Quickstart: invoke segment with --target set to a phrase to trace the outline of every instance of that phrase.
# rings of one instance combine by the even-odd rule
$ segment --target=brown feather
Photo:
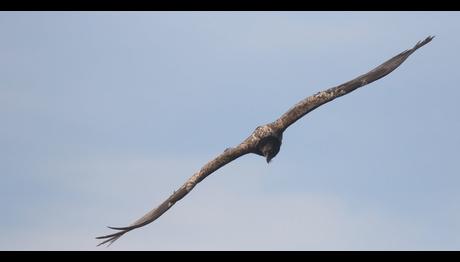
[[[107,243],[110,245],[124,234],[132,230],[146,225],[156,220],[174,205],[178,201],[184,197],[200,182],[215,171],[236,159],[248,153],[254,153],[265,157],[268,163],[279,151],[283,133],[287,128],[306,114],[318,107],[339,97],[347,94],[363,86],[373,82],[389,74],[398,67],[416,50],[431,41],[434,37],[427,37],[424,41],[418,42],[414,47],[399,54],[367,73],[343,84],[317,93],[302,100],[275,121],[269,124],[257,127],[251,135],[235,148],[229,148],[212,160],[206,164],[195,174],[191,177],[176,191],[164,202],[127,227],[108,227],[120,231],[113,234],[97,237],[97,239],[105,239],[97,246]]]

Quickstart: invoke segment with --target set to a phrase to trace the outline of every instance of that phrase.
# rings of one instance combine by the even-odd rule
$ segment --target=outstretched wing
[[[277,128],[277,129],[283,131],[306,114],[320,106],[338,97],[345,95],[363,86],[375,81],[389,74],[405,61],[409,56],[419,48],[430,42],[435,36],[429,36],[424,40],[419,42],[412,48],[402,52],[369,72],[343,84],[317,93],[302,100],[290,109],[278,119],[271,124]]]
[[[428,37],[423,41],[419,42],[411,49],[405,51],[392,58],[369,72],[343,84],[326,90],[306,98],[298,103],[270,125],[270,128],[276,129],[277,133],[281,133],[292,124],[309,112],[322,105],[338,97],[342,96],[383,77],[390,73],[400,65],[416,50],[431,41],[434,37]],[[257,140],[252,135],[235,148],[230,148],[205,165],[165,201],[160,205],[127,227],[108,227],[120,231],[113,234],[97,237],[97,239],[106,239],[98,245],[107,243],[111,244],[124,234],[134,229],[151,223],[163,214],[177,202],[190,192],[194,187],[198,183],[218,169],[245,154],[257,152],[256,146]]]
[[[108,227],[115,230],[119,230],[119,232],[103,236],[97,237],[95,239],[106,239],[97,246],[107,243],[111,244],[126,233],[132,230],[146,225],[154,221],[158,218],[174,205],[178,201],[186,195],[200,182],[210,174],[241,156],[249,153],[254,152],[255,146],[251,137],[250,137],[234,148],[229,148],[205,165],[196,173],[191,177],[176,191],[167,199],[157,207],[149,212],[129,226],[125,227]]]

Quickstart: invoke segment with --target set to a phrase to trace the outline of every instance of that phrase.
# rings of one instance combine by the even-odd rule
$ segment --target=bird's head
[[[267,163],[271,163],[270,162],[278,153],[280,149],[281,143],[282,142],[277,139],[273,138],[274,139],[268,139],[261,144],[259,148],[259,149],[261,153],[266,159]]]
[[[269,125],[258,126],[254,131],[251,137],[256,138],[256,148],[254,152],[255,153],[266,158],[267,164],[277,155],[279,151],[281,146],[282,136],[283,136],[282,131],[275,129],[272,125],[268,124]]]

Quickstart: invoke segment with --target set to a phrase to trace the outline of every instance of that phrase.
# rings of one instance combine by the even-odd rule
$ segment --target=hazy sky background
[[[0,12],[0,19],[0,233],[0,250],[456,250],[460,250],[460,116],[460,52],[460,12],[38,12]],[[108,249],[95,247],[98,242],[94,237],[113,232],[104,226],[126,226],[162,201],[205,163],[228,147],[236,145],[249,135],[256,126],[273,121],[303,97],[355,78],[428,36],[437,35],[432,42],[415,53],[399,68],[385,78],[315,110],[286,130],[280,153],[269,166],[260,156],[249,155],[224,167],[198,185],[195,190],[154,223],[127,234]]]

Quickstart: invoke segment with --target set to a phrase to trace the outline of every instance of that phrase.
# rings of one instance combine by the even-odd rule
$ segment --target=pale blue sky
[[[460,145],[460,63],[460,13],[453,12],[0,12],[0,209],[0,250],[428,250],[460,250],[460,174],[458,149]],[[352,79],[413,45],[429,35],[437,35],[432,42],[415,53],[399,68],[385,78],[315,110],[286,131],[280,153],[269,166],[261,156],[247,156],[224,167],[198,185],[195,190],[156,222],[127,234],[108,249],[96,247],[95,236],[112,232],[104,226],[126,226],[161,202],[206,162],[227,147],[236,145],[257,126],[272,121],[301,99],[321,90]]]

